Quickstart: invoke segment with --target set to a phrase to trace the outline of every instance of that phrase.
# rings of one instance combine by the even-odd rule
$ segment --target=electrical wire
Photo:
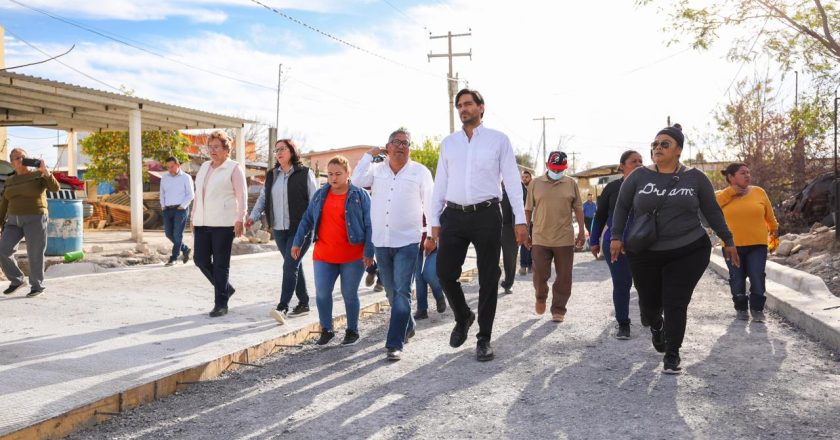
[[[45,63],[52,60],[55,60],[70,53],[75,47],[74,43],[67,51],[61,54],[53,56],[47,59],[35,62],[14,66],[0,69],[0,71],[5,71],[17,69]]]
[[[124,93],[121,89],[82,71],[58,59],[53,59],[58,63],[77,73],[78,73],[98,83],[116,91],[120,93]],[[42,50],[33,44],[22,38],[18,35],[11,31],[7,27],[6,31],[16,39],[24,43],[28,46],[41,53],[47,56],[51,56],[50,54]]]
[[[264,3],[259,0],[250,0],[251,2],[260,6],[278,15],[307,29],[355,50],[389,63],[436,78],[449,79],[444,76],[432,73],[419,68],[408,65],[384,56],[338,37],[280,11],[279,10]],[[18,0],[9,0],[15,2]]]
[[[388,0],[381,0],[385,3],[400,14],[407,18],[409,20],[416,25],[427,31],[429,31],[429,29],[415,20],[405,12],[398,8],[392,3]]]

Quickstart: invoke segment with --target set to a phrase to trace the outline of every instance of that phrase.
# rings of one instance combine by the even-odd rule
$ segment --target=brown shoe
[[[558,313],[553,313],[552,316],[552,321],[555,322],[559,323],[564,321],[566,315]]]
[[[546,307],[546,303],[544,302],[540,302],[538,299],[535,304],[535,310],[536,314],[541,315],[545,314]]]

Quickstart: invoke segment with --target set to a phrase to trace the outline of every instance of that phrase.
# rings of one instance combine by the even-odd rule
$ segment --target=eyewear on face
[[[279,147],[275,149],[275,154],[279,154],[286,151],[289,151],[289,148],[287,147]]]
[[[667,140],[663,140],[661,141],[655,141],[651,143],[651,149],[656,149],[654,148],[660,147],[664,149],[666,149],[670,148],[673,144],[671,141]]]
[[[395,146],[408,147],[410,143],[406,140],[394,140],[390,142],[390,143]]]
[[[207,149],[211,151],[217,151],[224,150],[224,146],[208,146]]]

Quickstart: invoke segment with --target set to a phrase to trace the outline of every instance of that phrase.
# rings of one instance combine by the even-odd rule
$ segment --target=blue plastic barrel
[[[47,245],[45,254],[53,256],[61,256],[68,252],[74,252],[83,250],[83,215],[82,200],[70,200],[48,199]]]

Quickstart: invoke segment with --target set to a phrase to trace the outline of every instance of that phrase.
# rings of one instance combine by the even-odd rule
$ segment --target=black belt
[[[489,200],[475,204],[466,206],[447,201],[445,204],[447,208],[451,208],[457,210],[467,213],[474,212],[499,204],[499,200],[496,198],[494,198]]]
[[[164,207],[165,211],[167,209],[179,209],[180,207],[180,205],[169,205]]]

